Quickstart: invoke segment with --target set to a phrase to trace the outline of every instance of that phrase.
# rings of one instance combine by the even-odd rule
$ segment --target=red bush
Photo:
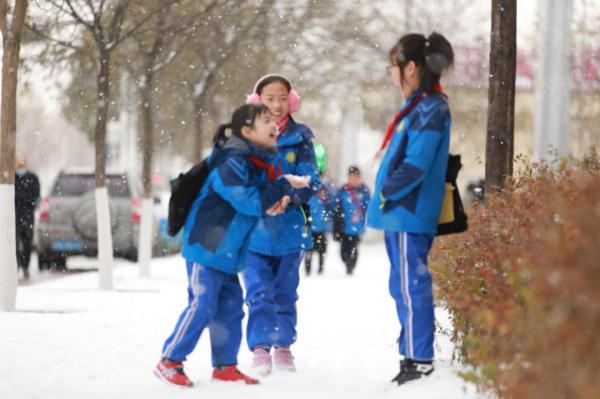
[[[595,162],[586,163],[586,170],[569,168],[566,162],[528,167],[500,193],[488,195],[485,205],[477,205],[471,211],[469,232],[439,239],[432,253],[432,271],[439,295],[450,311],[454,322],[454,340],[458,345],[460,357],[477,370],[465,376],[509,398],[596,398],[600,389],[600,381],[597,377],[600,366],[600,207],[600,176]]]

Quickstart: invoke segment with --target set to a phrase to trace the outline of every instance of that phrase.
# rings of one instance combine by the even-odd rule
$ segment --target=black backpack
[[[176,179],[171,180],[171,196],[169,202],[167,235],[174,237],[182,229],[192,205],[209,174],[210,170],[208,165],[207,158],[202,161],[193,167],[185,173],[181,173]]]
[[[455,155],[449,154],[446,177],[446,184],[452,190],[446,191],[443,208],[447,205],[450,207],[451,216],[447,222],[438,224],[436,236],[463,232],[467,230],[468,226],[468,218],[465,212],[456,182],[459,171],[462,167],[460,155]]]

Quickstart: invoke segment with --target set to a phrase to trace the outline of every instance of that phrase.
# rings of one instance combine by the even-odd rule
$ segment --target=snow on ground
[[[298,373],[277,373],[262,379],[259,387],[210,381],[211,366],[208,333],[204,334],[186,364],[186,371],[196,385],[190,390],[168,387],[151,374],[165,338],[170,334],[187,298],[184,262],[179,256],[152,260],[152,279],[139,278],[136,264],[116,261],[115,290],[107,292],[98,291],[98,275],[96,271],[67,275],[56,279],[40,278],[38,283],[19,287],[16,312],[0,313],[0,398],[5,399],[181,398],[370,398],[474,398],[478,396],[475,388],[455,375],[461,366],[450,363],[452,346],[447,336],[438,335],[436,343],[438,358],[436,371],[429,378],[399,387],[389,383],[398,370],[398,356],[395,342],[400,330],[393,303],[387,291],[388,261],[383,243],[361,245],[358,265],[354,276],[347,277],[339,257],[339,245],[330,242],[325,273],[319,276],[302,277],[300,287],[298,341],[293,347]],[[252,375],[250,353],[243,341],[239,358],[240,368]],[[89,266],[94,260],[69,258],[69,267]],[[436,309],[436,316],[445,328],[450,326],[444,309]]]

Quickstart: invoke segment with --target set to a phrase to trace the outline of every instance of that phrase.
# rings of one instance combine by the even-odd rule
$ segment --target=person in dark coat
[[[32,249],[34,222],[34,212],[40,198],[40,186],[38,177],[32,172],[27,169],[26,159],[21,156],[17,156],[16,162],[15,179],[15,204],[16,238],[17,262],[19,268],[23,269],[23,274],[25,279],[29,279],[29,266]]]

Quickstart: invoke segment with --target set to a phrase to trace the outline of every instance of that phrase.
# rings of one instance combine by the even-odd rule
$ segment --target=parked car
[[[97,256],[97,229],[95,199],[95,177],[93,172],[69,172],[61,171],[56,178],[48,196],[42,199],[39,211],[38,232],[38,257],[40,270],[49,268],[64,269],[66,265],[66,257],[76,255]],[[141,202],[132,180],[126,173],[112,173],[106,175],[106,184],[108,191],[113,247],[115,256],[135,261],[137,257],[139,226],[141,218]],[[160,253],[160,244],[155,240],[153,253]],[[155,237],[159,237],[157,221],[155,224]]]

